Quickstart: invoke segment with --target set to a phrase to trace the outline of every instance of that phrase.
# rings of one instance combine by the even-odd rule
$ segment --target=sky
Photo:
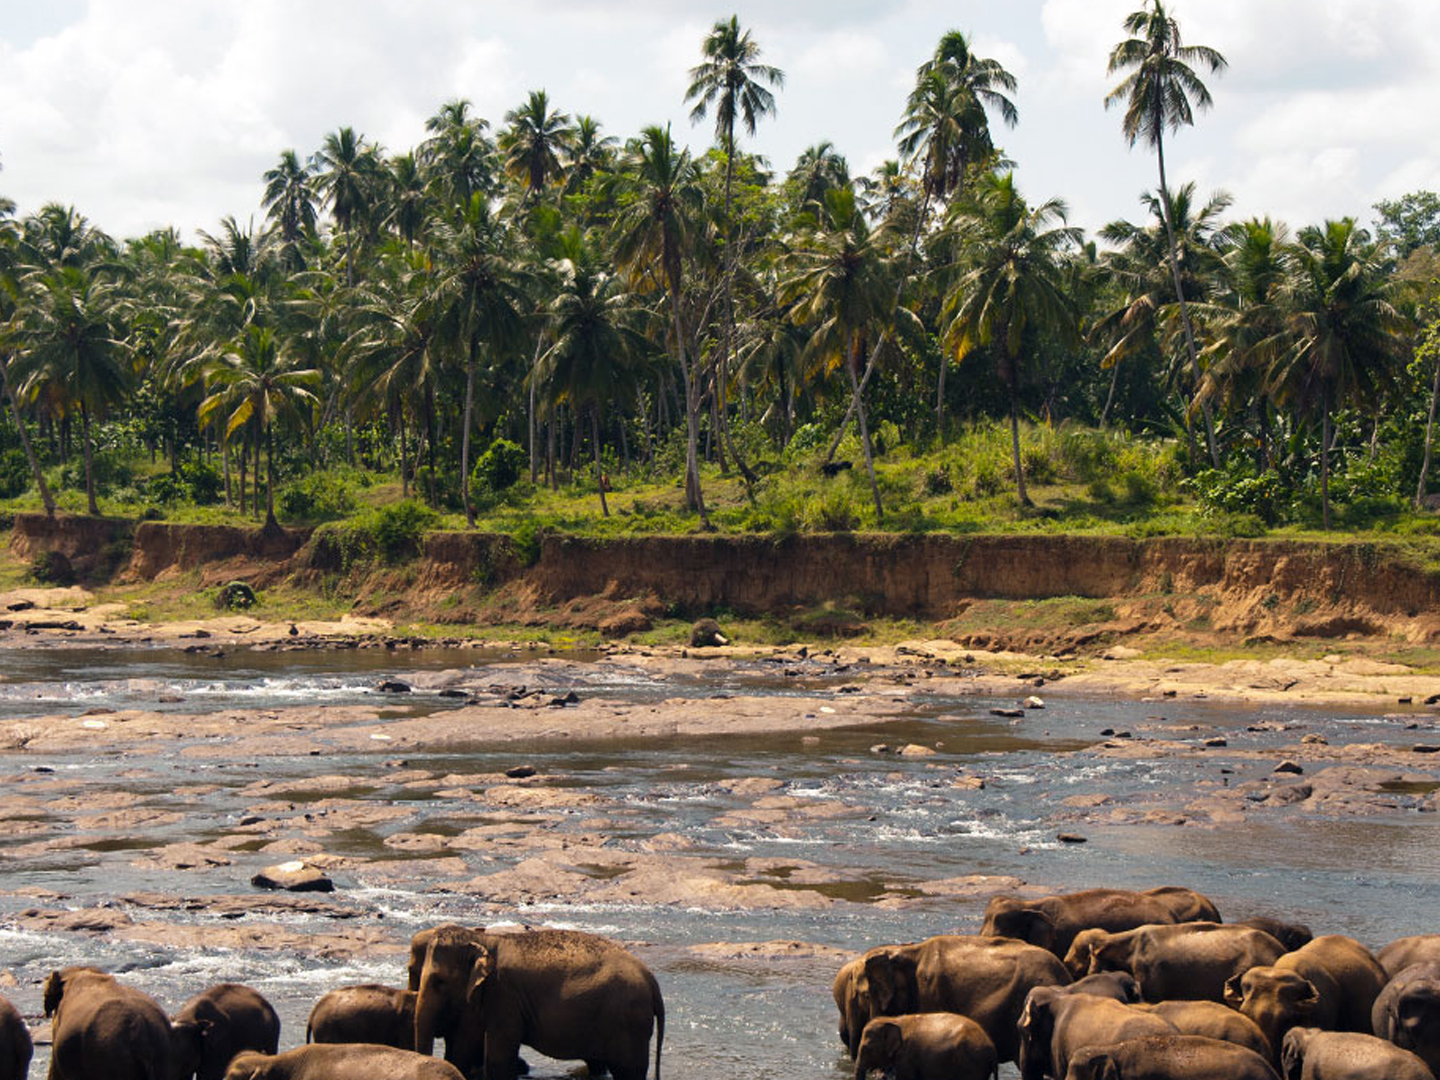
[[[0,0],[0,190],[25,214],[52,200],[71,205],[109,233],[124,238],[172,224],[189,237],[230,215],[261,222],[261,175],[287,147],[308,156],[329,132],[347,124],[397,153],[422,141],[424,121],[445,101],[464,96],[497,127],[531,89],[544,88],[559,109],[592,115],[622,140],[649,123],[668,123],[698,153],[713,140],[712,124],[691,125],[683,95],[709,26],[734,12],[786,78],[776,112],[745,145],[784,172],[805,147],[829,139],[860,175],[895,154],[893,133],[917,67],[947,29],[965,31],[976,54],[997,58],[1019,79],[1019,127],[995,131],[1029,200],[1065,199],[1072,222],[1093,230],[1116,218],[1140,219],[1140,194],[1156,184],[1154,155],[1125,145],[1118,110],[1105,111],[1106,60],[1137,0],[779,0],[728,6],[696,0],[242,0]],[[1207,78],[1216,106],[1166,146],[1170,179],[1232,194],[1234,216],[1269,215],[1298,226],[1348,214],[1370,221],[1374,202],[1420,189],[1440,190],[1440,0],[1170,0],[1187,42],[1219,48],[1231,67]]]

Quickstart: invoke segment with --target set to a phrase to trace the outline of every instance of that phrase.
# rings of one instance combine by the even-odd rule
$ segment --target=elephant
[[[194,1027],[208,1027],[208,1021],[200,1020],[173,1026],[156,1000],[138,989],[121,984],[108,974],[90,967],[69,967],[51,972],[43,986],[44,1015],[53,1018],[49,1080],[82,1080],[102,1076],[110,1080],[173,1080],[173,1042],[192,1039]]]
[[[868,953],[849,961],[840,968],[832,984],[832,993],[839,1015],[838,1033],[841,1041],[852,1059],[857,1055],[859,1042],[863,1029],[871,1015],[868,993],[863,977],[865,960]]]
[[[1019,1048],[1017,1026],[1028,992],[1036,986],[1067,985],[1071,980],[1059,960],[1046,950],[1004,937],[942,935],[917,944],[885,947],[866,953],[861,979],[870,1002],[871,1017],[936,1011],[958,1013],[977,1021],[991,1039],[1001,1061],[1016,1061]]]
[[[448,1055],[451,1033],[466,1033],[470,1046],[482,1045],[485,1080],[516,1080],[518,1049],[523,1043],[555,1059],[584,1059],[593,1074],[606,1068],[616,1080],[644,1080],[652,1030],[656,1033],[655,1056],[657,1078],[664,1038],[665,1013],[660,987],[647,967],[625,950],[604,938],[576,931],[539,930],[499,935],[457,927],[440,927],[426,945],[416,1005],[415,1050],[432,1053],[436,1034],[446,1034]],[[451,1061],[468,1074],[480,1063]]]
[[[899,1080],[987,1080],[998,1075],[998,1058],[993,1044],[981,1027],[969,1018],[951,1013],[936,1012],[895,1017],[881,1017],[870,1021],[863,1030],[856,1059],[854,1080],[865,1080],[870,1071],[879,1069]]]
[[[255,990],[237,983],[221,983],[211,987],[187,1001],[172,1019],[172,1029],[177,1035],[174,1041],[178,1077],[185,1078],[193,1076],[198,1080],[221,1080],[229,1062],[240,1051],[251,1050],[272,1054],[278,1049],[280,1021],[272,1005]],[[179,1037],[188,1031],[192,1038]]]
[[[1440,962],[1440,934],[1426,934],[1404,937],[1392,942],[1381,949],[1375,957],[1391,979],[1407,967],[1420,962]]]
[[[453,1065],[413,1051],[366,1043],[310,1044],[276,1055],[268,1055],[250,1051],[241,1052],[231,1063],[222,1080],[464,1080],[463,1075]]]
[[[1224,1041],[1189,1035],[1149,1036],[1106,1046],[1083,1047],[1072,1056],[1064,1080],[1279,1080],[1278,1074],[1266,1059],[1252,1051]]]
[[[1285,953],[1284,947],[1267,933],[1252,928],[1206,922],[1150,925],[1116,933],[1093,929],[1078,934],[1065,958],[1066,967],[1075,978],[1106,971],[1127,971],[1138,980],[1144,1000],[1151,1002],[1170,1000],[1222,1000],[1227,979],[1257,965],[1272,963]]]
[[[1440,962],[1425,962],[1411,965],[1394,976],[1381,991],[1372,1009],[1372,1033],[1418,1055],[1434,1073],[1440,1066]]]
[[[1386,981],[1385,973],[1373,956],[1353,939],[1340,935],[1325,935],[1296,951],[1284,954],[1270,965],[1262,965],[1232,977],[1225,986],[1225,1003],[1254,1020],[1278,1056],[1285,1033],[1292,1027],[1303,1026],[1370,1034],[1373,1007]]]
[[[1180,1034],[1202,1036],[1229,1042],[1254,1051],[1267,1059],[1272,1057],[1273,1050],[1256,1024],[1247,1017],[1223,1004],[1211,1001],[1167,1001],[1139,1006],[1170,1022]]]
[[[1310,927],[1304,924],[1292,923],[1265,916],[1257,916],[1235,922],[1229,925],[1246,926],[1266,932],[1279,941],[1289,951],[1296,951],[1314,939]]]
[[[1038,987],[1030,991],[1017,1026],[1020,1042],[1018,1063],[1022,1080],[1041,1080],[1045,1077],[1064,1077],[1071,1054],[1082,1047],[1111,1044],[1147,1036],[1176,1034],[1176,1029],[1163,1018],[1109,998],[1085,994],[1068,994],[1051,987]]]
[[[0,1080],[26,1080],[29,1065],[33,1052],[32,1037],[18,1010],[6,998],[0,997]]]
[[[1220,922],[1218,911],[1209,899],[1189,889],[1174,887],[1163,887],[1143,892],[1113,889],[1093,889],[1030,900],[1004,896],[995,897],[987,904],[981,935],[1011,937],[1048,949],[1063,959],[1077,933],[1087,929],[1122,931],[1149,924],[1203,921]]]
[[[322,996],[311,1011],[307,1023],[306,1042],[323,1043],[363,1042],[410,1050],[415,1049],[415,1004],[418,992],[375,984],[362,984],[335,989]]]
[[[1435,1076],[1420,1057],[1385,1040],[1363,1033],[1325,1031],[1312,1027],[1293,1027],[1285,1034],[1281,1050],[1282,1074],[1285,1080],[1435,1080]]]
[[[1112,971],[1087,975],[1060,989],[1065,993],[1078,994],[1086,994],[1103,997],[1108,997],[1126,1004],[1133,1004],[1141,1001],[1141,993],[1138,981],[1131,974],[1124,972]]]

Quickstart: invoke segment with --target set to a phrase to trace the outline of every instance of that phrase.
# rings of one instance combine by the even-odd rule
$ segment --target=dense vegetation
[[[1192,122],[1226,61],[1216,51],[1186,44],[1161,0],[1149,0],[1127,22],[1111,60],[1121,139],[1156,151],[1160,186],[1143,197],[1140,220],[1112,222],[1093,238],[1068,225],[1063,201],[1026,199],[996,137],[1015,122],[1015,78],[952,31],[920,67],[896,129],[899,158],[856,178],[828,141],[814,144],[783,174],[744,150],[743,139],[776,110],[784,79],[734,18],[716,23],[691,74],[692,120],[713,126],[714,146],[695,157],[668,128],[650,126],[622,143],[590,116],[566,114],[538,90],[494,127],[459,99],[440,106],[416,148],[396,154],[341,126],[308,158],[286,149],[266,174],[261,228],[228,217],[192,247],[172,228],[120,243],[64,205],[0,217],[0,378],[9,420],[0,436],[0,499],[99,513],[102,506],[160,517],[222,502],[227,513],[311,521],[342,517],[396,497],[506,528],[539,517],[574,524],[577,492],[609,518],[608,492],[627,491],[624,527],[790,529],[1124,526],[1153,532],[1176,529],[1190,512],[1247,534],[1282,525],[1429,528],[1408,510],[1427,494],[1440,353],[1435,257],[1440,199],[1426,191],[1380,205],[1374,234],[1351,218],[1290,228],[1272,219],[1227,220],[1228,196],[1168,182],[1165,138]],[[440,520],[417,504],[399,516],[413,523]]]

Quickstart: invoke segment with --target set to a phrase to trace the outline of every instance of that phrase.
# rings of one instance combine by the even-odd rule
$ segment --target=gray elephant
[[[1363,1033],[1325,1031],[1311,1027],[1294,1027],[1287,1032],[1282,1043],[1281,1070],[1285,1080],[1435,1080],[1431,1071],[1418,1056],[1385,1040]]]
[[[1372,1033],[1420,1056],[1434,1073],[1440,1066],[1440,962],[1426,962],[1411,965],[1394,976],[1381,991],[1372,1009]]]
[[[862,978],[873,1017],[929,1012],[953,1012],[976,1020],[992,1040],[1001,1061],[1015,1061],[1018,1055],[1017,1024],[1028,993],[1036,986],[1066,985],[1071,981],[1059,960],[1051,952],[1010,938],[977,936],[941,935],[918,944],[885,947],[866,953]]]
[[[1225,988],[1225,1003],[1252,1019],[1261,1030],[1277,1056],[1286,1032],[1292,1027],[1301,1026],[1365,1033],[1371,1032],[1373,1007],[1386,981],[1384,970],[1367,950],[1352,939],[1338,934],[1319,937],[1299,950],[1284,954],[1271,965],[1255,967],[1230,979]]]
[[[1279,1080],[1278,1074],[1265,1058],[1240,1046],[1199,1036],[1171,1035],[1141,1038],[1110,1045],[1085,1047],[1073,1054],[1063,1080]]]
[[[984,1080],[998,1075],[998,1059],[992,1042],[978,1024],[966,1017],[955,1014],[938,1012],[896,1017],[881,1017],[870,1021],[862,1031],[853,1080],[864,1080],[872,1070],[880,1070],[897,1080]]]
[[[1168,1021],[1180,1034],[1202,1036],[1229,1042],[1254,1051],[1267,1059],[1272,1058],[1272,1049],[1256,1024],[1246,1016],[1218,1002],[1206,1001],[1168,1001],[1138,1006]]]
[[[69,967],[50,973],[43,986],[44,1015],[52,1018],[53,1045],[48,1080],[87,1080],[101,1076],[109,1080],[173,1080],[172,1040],[190,1038],[189,1023],[174,1029],[157,1001],[138,989],[121,984],[110,975],[89,967]]]
[[[655,1056],[657,1077],[664,1036],[664,1006],[659,986],[647,967],[621,947],[594,935],[574,931],[542,930],[500,935],[457,927],[438,927],[426,946],[416,1004],[416,1051],[432,1053],[437,1034],[447,1039],[447,1058],[452,1034],[463,1035],[469,1046],[482,1045],[486,1080],[516,1080],[518,1047],[525,1044],[553,1058],[585,1061],[593,1074],[607,1069],[616,1080],[645,1080],[651,1031],[656,1035]],[[450,1059],[467,1074],[479,1064]]]
[[[1148,926],[1115,933],[1094,929],[1078,933],[1064,961],[1074,978],[1105,971],[1125,971],[1137,978],[1145,1001],[1184,1000],[1222,1000],[1227,980],[1257,965],[1272,963],[1285,953],[1284,947],[1267,933],[1251,928],[1204,922]]]
[[[1093,889],[1030,900],[1004,896],[993,898],[986,907],[981,935],[1011,937],[1049,950],[1064,958],[1076,934],[1087,929],[1122,931],[1143,925],[1200,921],[1220,922],[1218,911],[1209,899],[1192,890],[1176,887],[1162,887],[1143,892],[1115,889]]]
[[[1390,978],[1413,964],[1424,962],[1440,962],[1440,934],[1425,934],[1410,936],[1398,939],[1383,947],[1376,955],[1377,960]]]
[[[1065,1076],[1071,1054],[1082,1047],[1111,1044],[1147,1036],[1176,1034],[1176,1029],[1163,1018],[1106,997],[1083,994],[1067,994],[1053,987],[1038,987],[1030,991],[1017,1026],[1020,1040],[1018,1063],[1022,1080],[1041,1080],[1045,1077]]]
[[[28,1029],[17,1009],[6,998],[0,997],[0,1080],[25,1080],[33,1051],[33,1042]]]
[[[183,1079],[193,1076],[198,1080],[220,1080],[230,1060],[239,1052],[249,1050],[274,1054],[278,1048],[280,1020],[271,1004],[253,988],[235,983],[221,983],[211,987],[187,1001],[171,1020],[177,1075]]]
[[[412,1051],[372,1044],[310,1044],[276,1055],[242,1052],[229,1065],[223,1080],[464,1080],[463,1075],[452,1065]]]
[[[415,1004],[418,992],[375,984],[363,984],[338,988],[321,997],[311,1011],[307,1022],[306,1041],[317,1043],[340,1043],[363,1042],[410,1050],[415,1049]]]

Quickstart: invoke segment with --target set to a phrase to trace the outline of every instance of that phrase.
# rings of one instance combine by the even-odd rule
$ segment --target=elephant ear
[[[477,950],[465,991],[466,1000],[474,1005],[479,1002],[486,983],[493,976],[496,964],[494,954],[490,949],[480,946]]]
[[[65,979],[60,971],[56,970],[47,975],[43,988],[43,1002],[44,1016],[48,1018],[53,1016],[63,996]]]
[[[1303,1072],[1305,1043],[1305,1037],[1300,1028],[1292,1028],[1284,1037],[1281,1054],[1281,1073],[1285,1080],[1300,1080]]]
[[[1023,940],[1033,945],[1049,950],[1053,949],[1056,937],[1054,922],[1044,912],[1031,909],[1018,914],[1023,922]]]
[[[903,1033],[898,1023],[891,1022],[881,1024],[881,1029],[878,1033],[879,1041],[885,1060],[893,1061],[899,1053],[903,1043]]]
[[[1223,992],[1224,1004],[1237,1011],[1241,1010],[1244,1000],[1244,995],[1242,985],[1243,974],[1237,974],[1232,976],[1226,981]]]

